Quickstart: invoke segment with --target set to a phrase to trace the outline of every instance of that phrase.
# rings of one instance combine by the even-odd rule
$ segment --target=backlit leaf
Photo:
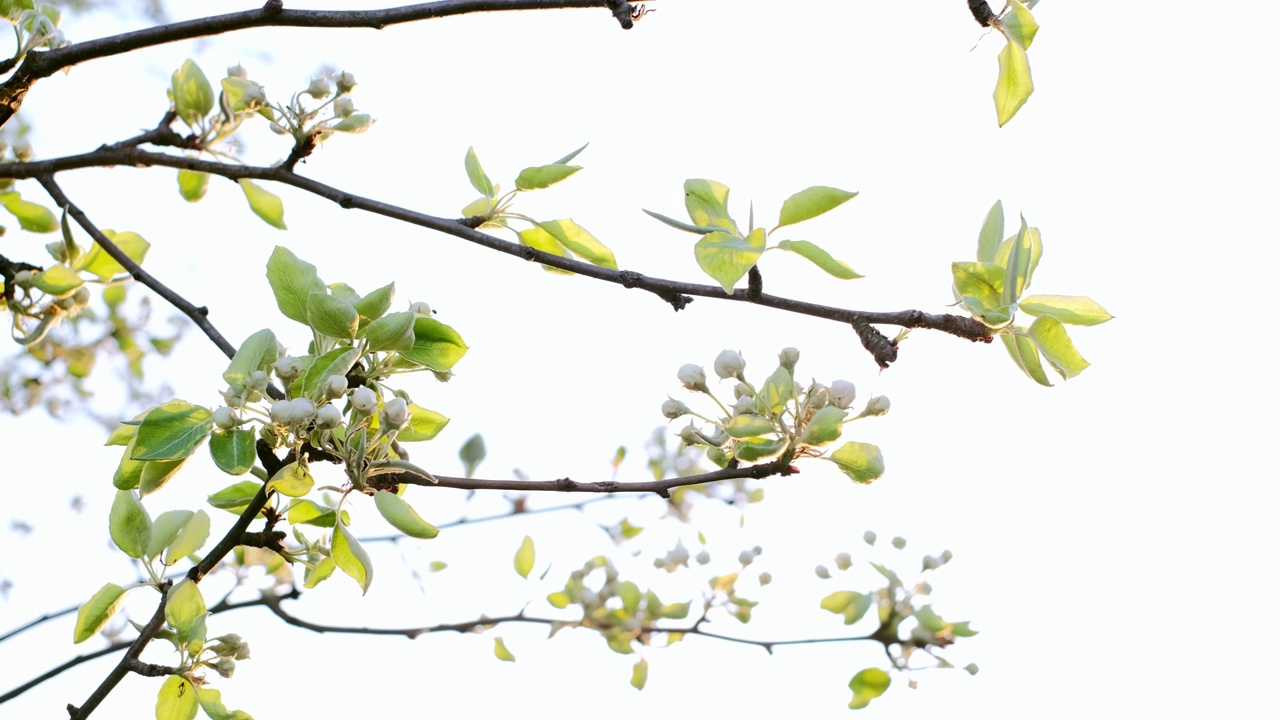
[[[239,179],[239,183],[253,213],[270,225],[281,230],[287,229],[284,219],[284,210],[282,200],[277,196],[248,179]]]
[[[722,287],[726,293],[732,294],[734,285],[755,265],[765,248],[765,231],[761,228],[757,228],[743,238],[724,232],[711,233],[701,238],[695,245],[695,257],[700,267]]]
[[[107,583],[84,604],[79,609],[73,635],[73,642],[77,644],[82,642],[97,634],[118,611],[127,595],[126,589],[112,583]]]
[[[795,224],[821,215],[856,197],[858,193],[825,186],[813,186],[790,196],[782,205],[777,226],[780,227]]]

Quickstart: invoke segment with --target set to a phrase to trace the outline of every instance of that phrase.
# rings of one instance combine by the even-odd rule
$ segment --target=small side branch
[[[68,703],[67,709],[71,720],[82,720],[90,715],[93,711],[131,670],[131,666],[139,662],[138,658],[142,651],[159,630],[165,619],[165,610],[170,583],[166,582],[161,588],[162,596],[152,617],[129,647],[124,656],[80,708]]]
[[[967,0],[969,8],[976,22],[983,27],[989,27],[998,22],[998,16],[994,13],[986,0]]]

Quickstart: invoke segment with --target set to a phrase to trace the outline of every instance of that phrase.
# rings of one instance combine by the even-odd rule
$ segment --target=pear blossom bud
[[[269,379],[266,372],[261,370],[256,370],[249,373],[246,379],[246,386],[250,389],[260,392],[264,391],[268,385]]]
[[[735,399],[739,399],[745,397],[754,398],[755,392],[746,383],[738,382],[733,389]]]
[[[27,162],[32,159],[34,151],[32,145],[28,142],[23,140],[14,144],[12,149],[15,159],[21,162]]]
[[[375,393],[367,387],[359,387],[351,394],[351,402],[353,407],[362,415],[368,415],[376,409],[377,405],[377,398]]]
[[[756,402],[754,398],[744,396],[738,399],[733,408],[733,412],[735,416],[746,414],[754,413],[756,409]]]
[[[906,545],[906,539],[900,536],[897,536],[892,539],[891,543],[894,548],[900,550],[904,549]]]
[[[850,568],[852,564],[851,555],[847,552],[840,552],[835,558],[835,565],[841,570],[846,570]]]
[[[284,356],[276,361],[273,366],[276,374],[280,379],[287,382],[297,377],[302,371],[302,367],[300,361],[296,358],[292,356]]]
[[[382,418],[385,427],[393,429],[398,429],[403,427],[409,420],[409,413],[406,402],[403,398],[397,397],[393,397],[385,402]]]
[[[706,377],[703,368],[697,365],[691,364],[685,364],[678,370],[677,377],[684,387],[692,391],[709,392],[706,382]]]
[[[292,402],[295,416],[297,422],[304,423],[309,422],[314,419],[317,411],[314,402],[306,398],[295,398]]]
[[[205,663],[223,678],[230,678],[234,673],[236,664],[234,660],[230,658],[220,658],[214,661]]]
[[[830,386],[828,392],[829,399],[831,404],[841,409],[848,409],[853,402],[856,396],[856,389],[852,382],[845,380],[836,380]]]
[[[250,82],[243,90],[242,100],[247,109],[267,104],[267,99],[264,88],[259,84]]]
[[[327,378],[323,386],[325,398],[331,400],[342,397],[346,392],[348,388],[348,383],[345,376],[335,374]]]
[[[334,404],[326,404],[318,409],[315,420],[315,424],[318,429],[331,429],[336,427],[342,423],[343,417],[341,411]]]
[[[704,549],[698,553],[695,557],[696,562],[700,565],[707,565],[711,561],[711,557],[708,551]]]
[[[690,414],[691,410],[683,403],[677,400],[670,398],[662,403],[662,413],[664,417],[674,420],[685,415]]]
[[[435,310],[430,307],[428,303],[419,301],[410,304],[409,311],[419,316],[430,316],[435,314]]]
[[[815,574],[821,579],[830,579],[831,575],[828,569],[823,565],[818,565],[815,569]]]
[[[734,378],[742,381],[745,368],[745,361],[739,352],[727,349],[722,351],[716,358],[713,365],[714,371],[719,378],[724,379]]]
[[[248,72],[239,64],[227,68],[227,77],[234,77],[244,79],[248,79]]]
[[[345,94],[351,92],[358,83],[351,73],[343,71],[336,78],[337,89],[339,94]]]
[[[758,578],[758,581],[761,586],[765,586],[769,585],[772,581],[772,575],[767,572],[761,572]]]
[[[332,86],[327,78],[320,77],[318,78],[313,78],[304,93],[318,100],[323,99],[332,93]]]
[[[269,126],[270,130],[274,133],[282,136],[288,134],[288,130],[287,130],[282,126],[275,122],[271,122]]]
[[[794,368],[799,358],[799,349],[792,347],[786,347],[779,354],[779,363],[790,372],[794,373]]]
[[[743,550],[738,557],[739,562],[744,568],[749,565],[754,561],[755,555],[749,551]]]
[[[91,294],[88,288],[84,286],[80,286],[74,293],[72,297],[77,308],[82,308],[88,305],[91,298]]]
[[[971,675],[976,675],[979,671],[979,667],[973,663],[971,663],[962,668]]]
[[[922,570],[925,571],[934,570],[941,566],[941,562],[939,558],[931,555],[927,555],[922,558]]]
[[[940,556],[940,560],[942,564],[946,564],[950,562],[954,556],[951,550],[944,550]]]
[[[35,275],[33,271],[24,269],[15,273],[13,281],[14,285],[25,288],[29,287]]]
[[[830,392],[828,387],[816,383],[809,388],[806,399],[807,404],[811,410],[817,410],[830,405]]]
[[[890,402],[888,398],[884,396],[874,396],[868,403],[860,415],[861,417],[878,416],[886,415],[890,408]]]
[[[333,104],[333,110],[336,116],[340,118],[345,118],[355,113],[356,108],[352,99],[348,96],[342,95],[335,100]]]
[[[723,447],[729,440],[728,434],[722,429],[717,427],[714,433],[708,435],[704,433],[698,433],[705,442],[714,447]]]
[[[918,582],[914,588],[914,594],[925,596],[931,595],[933,587],[927,582]]]
[[[228,407],[224,406],[216,409],[213,413],[213,421],[216,426],[223,429],[229,429],[234,428],[237,424],[233,411]]]
[[[691,422],[690,424],[680,430],[678,434],[679,438],[687,445],[692,446],[700,445],[704,444],[703,439]]]
[[[270,412],[270,417],[273,423],[284,425],[291,424],[298,418],[292,400],[279,400],[272,405]]]
[[[863,539],[865,543],[873,547],[877,539],[877,535],[874,531],[868,530],[863,533]]]

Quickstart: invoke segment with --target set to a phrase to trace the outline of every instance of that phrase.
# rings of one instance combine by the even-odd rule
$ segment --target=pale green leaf
[[[1038,237],[1031,234],[1024,217],[1022,218],[1019,232],[1009,245],[1008,254],[1005,260],[1005,272],[1000,304],[1009,305],[1018,300],[1029,283],[1038,256],[1035,251],[1035,242]]]
[[[539,251],[559,257],[568,257],[568,253],[561,243],[549,232],[541,226],[534,226],[516,233],[521,244]],[[544,264],[542,269],[556,274],[567,275],[574,275],[569,271]]]
[[[1026,50],[1015,42],[1009,41],[999,55],[999,74],[994,94],[999,126],[1003,126],[1015,115],[1026,102],[1034,90]]]
[[[107,583],[84,604],[79,609],[73,635],[73,642],[78,644],[96,635],[119,610],[128,593],[126,589],[112,583]]]
[[[1024,49],[1029,49],[1039,28],[1038,24],[1030,11],[1028,6],[1017,0],[1009,0],[1008,5],[1009,10],[1000,18],[1000,25],[1003,29],[1006,36],[1017,43]]]
[[[169,675],[159,690],[155,710],[156,720],[192,720],[196,716],[199,705],[195,686],[187,679],[178,675]]]
[[[133,460],[130,456],[133,450],[133,438],[127,445],[116,470],[113,476],[113,485],[120,490],[131,490],[137,488],[140,483],[142,474],[146,461]]]
[[[561,164],[545,165],[525,168],[520,172],[515,181],[517,189],[524,191],[543,189],[566,179],[581,169],[581,166]]]
[[[983,308],[993,308],[1000,306],[1006,271],[1004,267],[994,263],[972,262],[952,262],[953,286],[957,295],[975,298]]]
[[[93,274],[105,281],[125,273],[125,269],[117,260],[113,258],[95,241],[93,246],[72,265],[76,269]],[[141,265],[150,247],[150,243],[136,233],[127,231],[118,233],[109,229],[104,229],[101,233],[126,256],[137,264]]]
[[[997,200],[987,213],[980,231],[978,241],[977,260],[981,263],[991,263],[995,261],[996,252],[1004,236],[1004,214],[1001,200]]]
[[[553,164],[559,165],[563,165],[568,163],[578,156],[583,151],[588,147],[589,143],[587,143],[568,154],[553,162]]]
[[[404,442],[427,441],[435,438],[449,423],[449,418],[431,410],[419,406],[413,403],[409,403],[408,408],[410,415],[408,424],[402,428],[397,436],[397,440]]]
[[[378,492],[375,496],[375,504],[379,512],[388,523],[408,536],[423,539],[430,539],[436,537],[439,533],[438,529],[423,519],[404,499],[393,492]]]
[[[239,183],[253,213],[270,225],[281,230],[287,229],[284,219],[284,210],[282,200],[277,196],[248,179],[239,179]]]
[[[198,510],[192,516],[182,527],[180,531],[168,545],[166,549],[163,564],[167,566],[172,566],[184,558],[199,551],[208,539],[210,532],[210,517],[204,510]]]
[[[110,536],[117,546],[127,555],[134,558],[142,558],[149,544],[152,525],[152,520],[138,498],[132,491],[118,490],[109,515],[109,524]]]
[[[314,479],[306,466],[298,462],[293,462],[279,469],[273,476],[267,484],[268,491],[274,491],[290,497],[301,497],[307,494],[314,485]]]
[[[363,320],[371,321],[381,318],[391,306],[394,301],[395,293],[395,284],[393,282],[375,290],[353,302],[353,305]]]
[[[255,480],[244,480],[224,488],[208,496],[207,502],[213,507],[230,511],[237,514],[247,507],[262,487],[262,482]]]
[[[304,324],[308,324],[307,313],[307,304],[310,294],[315,291],[324,292],[326,288],[325,283],[319,278],[315,266],[300,259],[284,247],[276,246],[267,264],[267,277],[281,312],[288,318]]]
[[[754,462],[775,457],[781,453],[788,445],[788,440],[782,437],[773,439],[772,438],[745,438],[734,445],[734,458],[744,462]]]
[[[777,431],[777,428],[774,423],[767,419],[758,415],[748,414],[742,414],[734,417],[724,428],[725,432],[731,437],[740,439],[745,438],[756,437]]]
[[[482,168],[473,147],[467,150],[464,163],[467,175],[472,186],[487,198],[494,198],[495,192],[492,182]]]
[[[761,228],[757,228],[743,238],[724,232],[711,233],[701,238],[695,245],[695,257],[700,267],[722,287],[726,293],[732,294],[734,285],[755,265],[765,248],[765,231]]]
[[[502,638],[497,636],[495,639],[494,652],[496,658],[502,661],[509,662],[515,662],[515,657],[506,646]]]
[[[159,556],[179,533],[184,525],[193,517],[194,513],[189,510],[168,510],[156,517],[153,523],[151,535],[144,556],[149,559]]]
[[[482,435],[476,434],[470,437],[461,447],[459,451],[459,456],[464,465],[465,473],[465,477],[471,478],[475,470],[486,456],[486,449]]]
[[[179,460],[151,460],[145,461],[139,481],[138,489],[141,495],[145,496],[160,489],[171,480],[185,463],[187,458]]]
[[[214,104],[214,95],[212,87],[207,78],[195,62],[188,58],[179,69],[173,73],[171,87],[172,99],[177,116],[189,126],[194,128],[200,119],[211,112]]]
[[[880,450],[875,444],[852,442],[847,442],[827,457],[854,481],[863,484],[869,483],[884,475],[884,461]]]
[[[179,400],[174,400],[152,409],[141,422],[133,444],[132,460],[179,460],[190,456],[208,436],[213,426],[212,413],[206,408]]]
[[[273,332],[267,328],[256,332],[244,340],[223,375],[223,379],[230,385],[244,385],[252,372],[261,370],[265,371],[276,362],[278,354],[278,342]]]
[[[168,591],[165,607],[165,617],[167,624],[175,630],[182,637],[188,637],[205,617],[207,613],[206,603],[197,584],[185,577]]]
[[[340,522],[335,525],[332,543],[332,557],[337,567],[357,582],[361,588],[363,593],[367,593],[373,577],[371,561],[367,553],[357,539]]]
[[[363,334],[369,350],[373,352],[402,351],[412,348],[415,341],[414,325],[417,317],[415,313],[404,311],[385,315],[369,323],[365,329]]]
[[[202,710],[212,720],[253,720],[252,716],[241,710],[230,711],[222,704],[220,691],[206,686],[196,686],[196,694]]]
[[[613,252],[590,233],[570,219],[561,219],[538,223],[539,226],[550,234],[564,247],[582,259],[597,266],[615,270],[619,269]]]
[[[736,224],[729,215],[727,206],[728,202],[729,188],[715,181],[702,179],[688,179],[684,184],[686,208],[693,224],[699,226],[708,226],[724,229],[735,235],[739,232]]]
[[[534,544],[532,538],[526,535],[523,540],[514,557],[514,567],[516,572],[522,577],[527,578],[533,567],[535,560],[535,553]]]
[[[330,577],[337,568],[336,564],[332,557],[325,557],[313,568],[309,568],[304,571],[304,588],[311,589]]]
[[[1061,322],[1054,317],[1038,317],[1029,328],[1028,333],[1047,362],[1065,379],[1073,378],[1090,365],[1082,356],[1075,347]]]
[[[840,279],[855,279],[863,277],[844,262],[834,258],[822,248],[808,241],[798,240],[782,240],[776,245],[780,249],[795,253],[809,260],[829,274]]]
[[[694,225],[677,220],[656,212],[645,209],[643,212],[665,224],[677,229],[701,235],[717,232],[719,228],[708,226],[702,226]]]
[[[0,201],[9,212],[14,215],[22,229],[32,232],[43,233],[51,233],[60,229],[60,222],[53,212],[39,204],[23,200],[18,192],[7,192],[0,196]]]
[[[210,177],[209,173],[184,169],[179,169],[177,178],[180,194],[187,202],[196,202],[202,199],[207,191]]]
[[[1023,298],[1018,304],[1019,309],[1033,316],[1049,316],[1067,324],[1090,326],[1100,324],[1112,319],[1112,315],[1090,298],[1085,296],[1034,295]]]
[[[848,415],[845,411],[833,406],[828,406],[820,409],[812,416],[806,426],[800,439],[801,442],[808,445],[819,446],[835,441],[841,436],[843,419]]]
[[[256,437],[253,430],[245,428],[238,428],[211,433],[210,441],[210,452],[218,468],[229,475],[241,475],[251,470],[256,459],[255,446]]]
[[[794,392],[794,379],[792,373],[785,367],[779,366],[766,380],[757,393],[756,398],[757,412],[763,415],[779,416],[792,397]]]
[[[825,186],[813,186],[791,196],[782,204],[777,227],[792,225],[821,215],[856,197],[858,193]]]
[[[878,668],[868,668],[858,672],[851,680],[848,687],[855,693],[849,705],[849,709],[858,709],[865,708],[871,701],[880,696],[887,690],[891,683],[891,679],[887,672]]]
[[[1047,387],[1052,385],[1041,364],[1039,352],[1034,342],[1025,335],[1025,328],[1013,327],[1011,332],[1007,331],[999,334],[1001,340],[1012,359],[1025,374],[1038,383]]]
[[[432,318],[422,316],[416,318],[414,326],[415,340],[412,348],[400,353],[402,357],[437,372],[448,372],[466,353],[469,348],[454,329]]]
[[[346,376],[354,366],[360,355],[359,349],[348,347],[338,347],[315,359],[310,365],[302,377],[301,388],[303,394],[314,399],[319,400],[328,378],[335,375]]]
[[[646,685],[648,672],[648,664],[646,659],[642,658],[634,665],[630,682],[631,686],[641,691]]]
[[[84,280],[74,271],[66,265],[60,264],[55,264],[36,274],[32,279],[32,284],[38,289],[51,296],[58,297],[64,297],[69,295],[84,284]]]
[[[333,338],[344,340],[354,339],[359,324],[359,314],[351,304],[324,291],[314,291],[308,296],[307,307],[308,325],[321,334]]]

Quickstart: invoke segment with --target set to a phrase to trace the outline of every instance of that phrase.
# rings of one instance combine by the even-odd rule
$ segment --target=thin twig
[[[142,651],[158,631],[165,620],[165,610],[167,599],[167,594],[170,584],[166,582],[160,589],[162,596],[152,617],[132,643],[121,660],[79,708],[68,703],[67,710],[72,720],[81,720],[86,719],[128,673],[131,665],[136,662]]]

